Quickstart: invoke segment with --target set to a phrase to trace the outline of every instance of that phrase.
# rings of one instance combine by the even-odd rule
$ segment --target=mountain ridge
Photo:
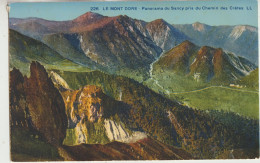
[[[158,61],[154,63],[154,68],[157,73],[162,71],[160,69],[164,70],[168,70],[181,75],[184,74],[184,75],[193,76],[194,80],[200,80],[209,82],[210,80],[229,81],[230,82],[247,75],[250,72],[256,68],[256,66],[245,59],[244,59],[233,54],[228,53],[224,52],[221,48],[213,48],[208,46],[204,46],[200,47],[196,45],[189,41],[184,41],[161,56]]]

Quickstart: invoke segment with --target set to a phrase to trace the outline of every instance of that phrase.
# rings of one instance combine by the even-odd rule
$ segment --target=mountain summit
[[[90,20],[95,21],[96,21],[104,17],[104,16],[101,15],[97,13],[90,12],[86,12],[86,13],[78,17],[73,20],[75,22],[89,22]]]

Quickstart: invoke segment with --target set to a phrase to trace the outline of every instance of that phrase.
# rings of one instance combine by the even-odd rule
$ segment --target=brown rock
[[[26,100],[28,104],[28,108],[34,128],[40,132],[47,140],[50,143],[54,145],[61,145],[66,133],[67,124],[67,118],[65,112],[65,108],[64,103],[62,97],[57,89],[55,88],[44,67],[37,62],[32,62],[30,69],[31,70],[31,74],[29,78],[25,78],[24,84],[26,96]]]

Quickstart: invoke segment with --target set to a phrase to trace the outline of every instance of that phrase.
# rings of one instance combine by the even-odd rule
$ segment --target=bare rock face
[[[25,77],[24,86],[26,97],[26,101],[28,105],[28,110],[34,128],[40,132],[46,139],[50,143],[57,146],[61,145],[66,133],[67,124],[67,118],[65,112],[65,106],[62,97],[57,89],[52,82],[43,66],[37,62],[32,62],[30,68],[31,74],[29,78]]]
[[[10,85],[9,89],[10,101],[10,123],[11,127],[16,126],[22,127],[26,127],[27,128],[30,123],[27,114],[29,113],[25,110],[27,110],[26,98],[23,85],[24,83],[24,79],[21,73],[18,69],[14,68],[10,73]]]
[[[66,81],[56,73],[52,71],[50,72],[50,76],[53,82],[56,87],[57,88],[61,91],[62,91],[70,89],[70,88]]]
[[[79,102],[78,109],[80,116],[83,116],[83,114],[87,117],[90,122],[95,122],[99,120],[103,115],[103,108],[101,104],[101,99],[98,95],[102,93],[102,91],[99,87],[93,86],[85,86],[82,90],[79,96],[78,101]]]
[[[103,93],[101,89],[98,87],[90,85],[87,85],[80,90],[72,91],[66,91],[62,93],[65,102],[68,118],[73,122],[68,122],[71,123],[76,123],[84,119],[84,118],[89,121],[92,122],[96,122],[100,120],[103,115],[103,111],[102,100],[101,98]]]

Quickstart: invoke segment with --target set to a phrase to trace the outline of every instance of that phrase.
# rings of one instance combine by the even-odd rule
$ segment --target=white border
[[[9,133],[9,87],[8,83],[9,79],[8,60],[8,13],[6,7],[8,3],[17,2],[63,2],[74,1],[72,0],[0,0],[0,162],[3,163],[10,162]],[[260,159],[256,159],[254,160],[210,160],[211,163],[212,162],[259,162]],[[181,162],[185,163],[190,162],[194,163],[203,162],[208,162],[209,160],[184,160],[184,161],[173,160],[171,161],[159,161],[161,162]],[[78,2],[87,1],[120,1],[118,0],[73,0]],[[258,13],[258,28],[260,26],[260,18]],[[195,1],[193,0],[170,0],[173,1]],[[127,161],[127,163],[136,163],[137,161],[131,161]],[[260,5],[258,2],[258,12],[260,11]],[[120,0],[123,1],[138,1],[136,0]],[[93,162],[97,163],[102,161],[88,161]],[[158,161],[144,161],[146,162],[158,162]],[[145,1],[157,1],[155,0],[142,0]],[[118,162],[126,162],[124,161],[115,161]],[[259,48],[260,46],[260,40],[259,42]],[[113,160],[108,162],[114,162]],[[143,161],[139,161],[137,162],[145,162]],[[260,62],[260,56],[259,59],[259,64]],[[259,37],[260,35],[258,31]],[[200,0],[205,1],[207,0]]]

